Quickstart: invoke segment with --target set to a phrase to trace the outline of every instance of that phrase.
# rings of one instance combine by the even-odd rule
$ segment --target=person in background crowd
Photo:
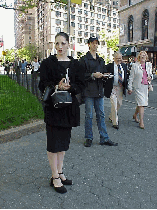
[[[26,73],[26,65],[24,61],[25,60],[22,60],[21,65],[22,78]]]
[[[48,58],[42,61],[40,69],[40,77],[39,88],[42,94],[47,86],[51,87],[54,93],[56,88],[62,91],[70,91],[72,98],[72,104],[69,105],[63,108],[55,108],[50,100],[44,107],[44,111],[45,115],[44,120],[46,124],[47,138],[47,153],[50,165],[52,172],[52,176],[50,185],[59,193],[63,193],[68,192],[64,186],[65,185],[72,185],[72,181],[67,179],[63,173],[63,162],[65,153],[69,148],[72,127],[76,127],[80,125],[80,111],[79,104],[76,97],[78,93],[82,92],[85,86],[84,77],[84,70],[78,61],[72,57],[67,55],[69,47],[69,36],[63,32],[59,32],[55,37],[55,47],[57,51],[57,54],[49,56]],[[68,68],[69,82],[65,82],[66,72]]]
[[[152,81],[151,80],[152,72],[152,64],[149,62],[145,62],[148,60],[148,56],[146,52],[141,50],[137,57],[137,62],[132,64],[131,72],[129,77],[128,86],[128,94],[130,94],[132,93],[132,89],[134,88],[136,103],[137,101],[137,106],[135,112],[133,116],[133,118],[135,121],[135,122],[139,123],[139,127],[142,129],[144,129],[144,120],[143,122],[144,114],[144,107],[148,105],[148,82]],[[137,116],[137,115],[139,114],[139,120]]]
[[[111,112],[109,116],[109,118],[113,125],[113,128],[118,129],[119,129],[118,112],[122,104],[123,94],[126,96],[127,80],[127,65],[123,63],[122,62],[122,56],[120,52],[115,52],[114,57],[114,62],[107,65],[106,66],[107,72],[108,72],[114,75],[113,80],[112,86],[109,87],[112,88],[112,92],[110,97],[111,105]]]
[[[37,61],[37,57],[34,57],[34,61],[32,63],[32,67],[33,73],[35,76],[36,79],[37,77],[37,73],[40,66],[39,62]]]
[[[118,144],[111,141],[109,138],[107,131],[105,122],[104,105],[104,92],[103,85],[104,73],[106,72],[104,60],[98,56],[97,51],[98,46],[99,42],[97,37],[90,37],[88,41],[89,50],[86,55],[80,58],[80,63],[84,66],[85,70],[85,77],[86,87],[83,94],[84,95],[85,107],[85,136],[86,140],[84,144],[85,147],[89,147],[92,145],[93,137],[92,127],[93,113],[93,107],[95,108],[97,124],[98,126],[100,137],[100,143],[98,144],[102,145],[117,146]]]

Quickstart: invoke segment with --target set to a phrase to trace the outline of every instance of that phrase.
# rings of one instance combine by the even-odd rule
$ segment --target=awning
[[[132,55],[132,50],[131,52],[132,46],[128,47],[130,46],[127,47],[122,47],[120,50],[120,51],[123,56],[128,55]]]

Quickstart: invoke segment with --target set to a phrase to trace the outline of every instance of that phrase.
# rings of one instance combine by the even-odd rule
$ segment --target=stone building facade
[[[131,56],[136,56],[139,51],[143,50],[147,51],[149,58],[149,60],[153,63],[153,67],[157,65],[157,0],[120,0],[119,14],[120,24],[120,33],[119,46],[123,55],[126,59]]]

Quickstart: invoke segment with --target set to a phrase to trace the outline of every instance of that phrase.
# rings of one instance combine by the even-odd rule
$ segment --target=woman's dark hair
[[[63,32],[60,32],[56,34],[55,39],[59,36],[63,36],[66,40],[66,42],[67,40],[69,44],[69,37],[67,33]]]

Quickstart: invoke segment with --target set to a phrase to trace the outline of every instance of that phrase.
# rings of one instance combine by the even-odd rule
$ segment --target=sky
[[[4,50],[8,49],[12,49],[10,48],[15,47],[14,29],[14,10],[10,9],[5,9],[1,7],[0,8],[0,38],[1,38],[3,34],[4,46]],[[7,0],[7,4],[9,1],[10,0]],[[0,50],[2,50],[1,48]]]

